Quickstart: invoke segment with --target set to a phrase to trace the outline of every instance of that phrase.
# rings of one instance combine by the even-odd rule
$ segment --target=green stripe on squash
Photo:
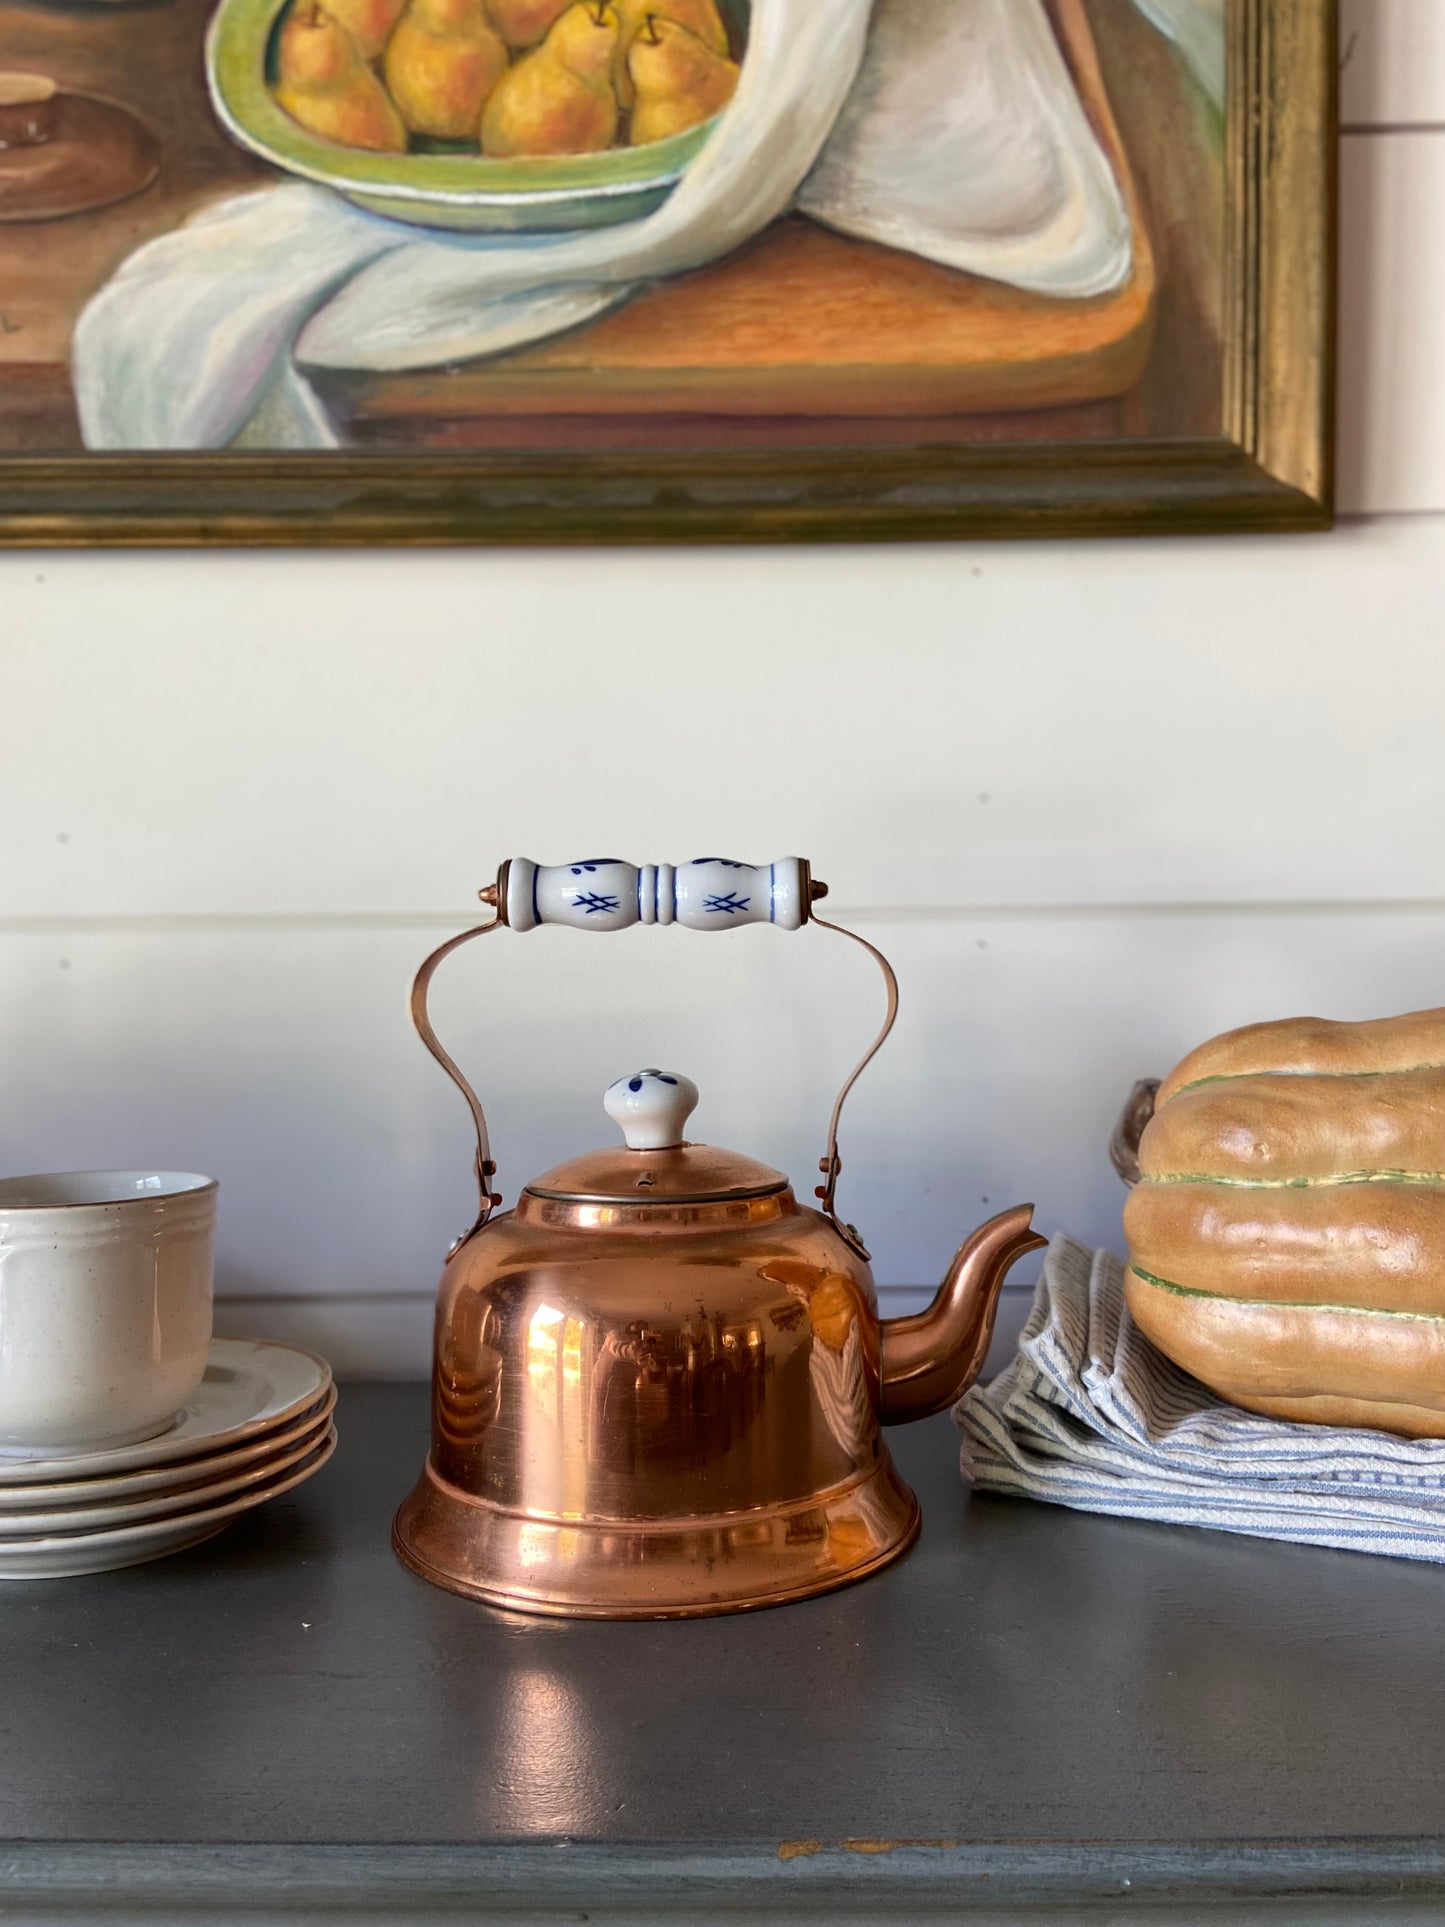
[[[1317,1301],[1279,1301],[1252,1297],[1242,1298],[1182,1285],[1150,1273],[1131,1262],[1128,1270],[1146,1284],[1186,1299],[1205,1300],[1237,1307],[1244,1310],[1263,1309],[1334,1313],[1363,1318],[1386,1318],[1433,1324],[1445,1324],[1445,1315],[1356,1306]]]
[[[1439,1186],[1445,1183],[1445,1172],[1419,1173],[1400,1171],[1364,1171],[1323,1177],[1251,1178],[1225,1176],[1209,1173],[1165,1174],[1140,1178],[1140,1185],[1206,1184],[1243,1190],[1305,1189],[1374,1183],[1397,1186]]]

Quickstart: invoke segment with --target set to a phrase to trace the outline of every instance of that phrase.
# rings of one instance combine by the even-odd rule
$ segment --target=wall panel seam
[[[844,921],[871,924],[945,924],[949,922],[1142,919],[1401,916],[1437,916],[1445,912],[1445,898],[1358,898],[1331,899],[1169,900],[1125,900],[1096,902],[965,902],[953,904],[834,905],[831,913]],[[450,913],[265,913],[128,915],[0,917],[0,937],[174,936],[197,937],[220,935],[276,936],[378,933],[384,931],[449,931],[466,921],[465,909]]]
[[[1445,121],[1407,121],[1351,123],[1342,125],[1340,130],[1341,138],[1426,134],[1445,134]]]

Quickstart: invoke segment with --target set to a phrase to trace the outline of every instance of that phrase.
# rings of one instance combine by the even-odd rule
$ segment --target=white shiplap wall
[[[894,955],[906,998],[897,1041],[860,1088],[846,1139],[846,1208],[866,1228],[893,1311],[939,1274],[958,1234],[994,1207],[1033,1196],[1044,1224],[1116,1241],[1120,1196],[1103,1145],[1126,1086],[1223,1025],[1305,1008],[1359,1016],[1444,1000],[1445,368],[1435,346],[1445,297],[1445,0],[1356,0],[1346,7],[1342,530],[1326,539],[743,553],[5,556],[0,811],[0,1168],[178,1162],[222,1177],[221,1328],[299,1336],[351,1371],[423,1371],[438,1257],[468,1211],[468,1143],[462,1107],[405,1027],[404,988],[424,950],[471,917],[471,893],[510,851],[555,860],[597,847],[647,860],[715,846],[756,859],[801,849],[835,885],[832,906]],[[504,1186],[609,1134],[596,1095],[618,1070],[661,1056],[705,1086],[697,1129],[811,1178],[832,1087],[873,1020],[876,993],[863,962],[815,931],[788,940],[761,929],[707,942],[680,932],[501,940],[457,961],[437,1000],[491,1102]]]

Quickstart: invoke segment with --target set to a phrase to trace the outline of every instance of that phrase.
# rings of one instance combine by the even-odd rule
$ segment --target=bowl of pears
[[[221,0],[207,39],[207,77],[218,118],[241,144],[293,175],[324,184],[372,211],[419,226],[473,232],[523,233],[599,227],[641,217],[664,202],[736,88],[747,36],[751,0]]]

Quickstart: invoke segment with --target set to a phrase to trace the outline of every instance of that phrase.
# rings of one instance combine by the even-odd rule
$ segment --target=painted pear
[[[320,5],[304,5],[290,15],[280,35],[276,98],[285,111],[308,131],[341,145],[383,152],[405,153],[407,142],[405,126],[378,78],[366,63],[345,27]]]
[[[714,0],[614,0],[621,26],[620,50],[614,80],[620,104],[628,110],[634,103],[634,92],[628,68],[628,59],[633,43],[646,28],[650,17],[668,20],[686,28],[719,55],[728,56],[730,49],[727,31]]]
[[[739,67],[682,26],[654,15],[633,44],[627,65],[636,94],[629,131],[632,145],[642,145],[675,136],[714,116],[731,99],[739,79]]]
[[[490,0],[489,8],[494,26],[511,48],[519,50],[529,48],[539,43],[574,0]]]
[[[364,60],[371,62],[378,60],[406,4],[406,0],[327,0],[327,11],[345,27],[357,46]]]
[[[443,140],[475,140],[483,107],[509,66],[507,47],[492,26],[483,0],[410,0],[386,48],[383,69],[387,89],[406,126],[415,133]]]
[[[561,15],[540,45],[518,61],[496,87],[482,116],[482,151],[492,156],[539,156],[593,153],[611,147],[617,133],[618,107],[611,78],[620,32],[616,10],[605,0],[578,0]]]

